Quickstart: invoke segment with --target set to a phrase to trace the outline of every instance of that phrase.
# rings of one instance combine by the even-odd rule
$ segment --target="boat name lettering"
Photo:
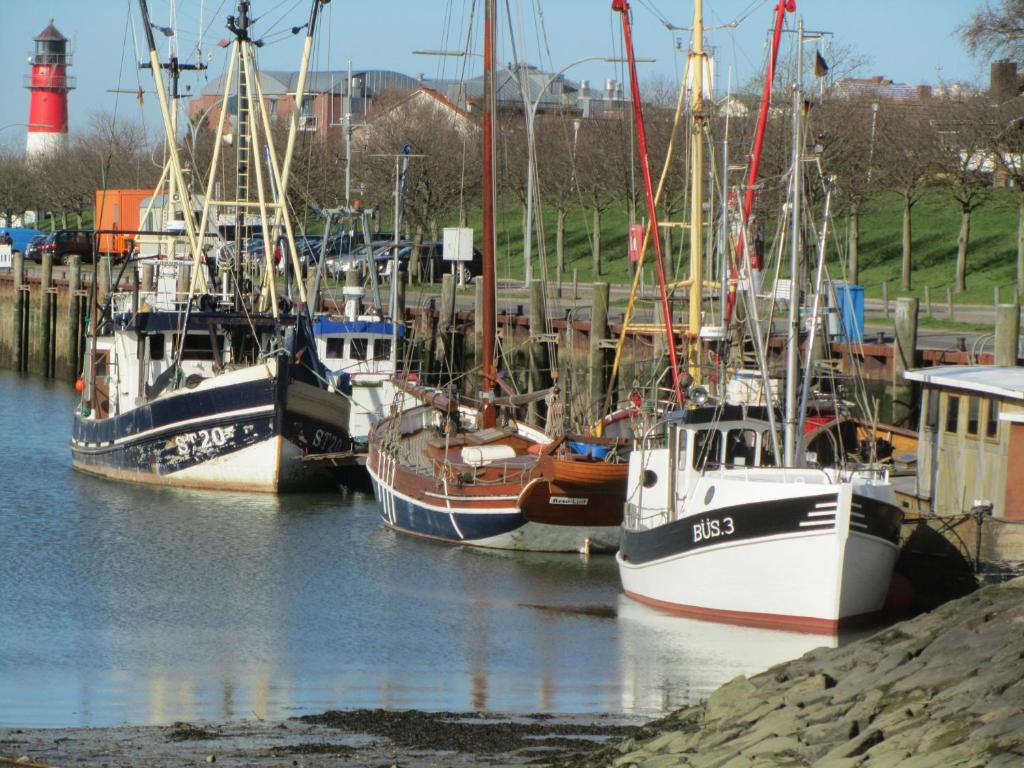
[[[588,499],[583,497],[552,496],[550,499],[550,503],[557,505],[563,505],[584,506],[588,504]]]
[[[326,452],[334,452],[345,448],[345,441],[340,437],[327,430],[318,429],[314,435],[312,442],[312,448]]]
[[[187,456],[194,451],[205,451],[214,446],[218,447],[223,446],[235,435],[235,426],[226,427],[216,427],[183,434],[175,437],[178,454],[182,456]]]
[[[698,523],[693,525],[693,541],[695,543],[720,537],[732,535],[735,531],[734,519],[730,517],[726,517],[720,520],[703,520]]]

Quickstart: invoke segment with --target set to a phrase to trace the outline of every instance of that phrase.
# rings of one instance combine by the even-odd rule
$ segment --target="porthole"
[[[648,469],[644,471],[642,481],[643,486],[646,488],[652,488],[658,483],[658,477],[656,472]]]
[[[706,505],[710,504],[715,494],[715,486],[710,486],[707,491],[704,498],[704,504]]]

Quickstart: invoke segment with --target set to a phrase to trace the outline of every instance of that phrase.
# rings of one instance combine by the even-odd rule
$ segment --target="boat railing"
[[[661,507],[647,507],[627,502],[624,511],[624,523],[627,528],[641,530],[652,529],[671,522],[674,518],[672,509]]]

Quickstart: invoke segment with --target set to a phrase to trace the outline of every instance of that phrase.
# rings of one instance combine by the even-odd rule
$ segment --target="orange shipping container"
[[[116,230],[127,234],[100,234],[97,248],[100,253],[124,256],[128,254],[135,239],[134,233],[139,229],[140,207],[145,199],[153,195],[153,189],[108,189],[96,191],[95,211],[96,231]]]

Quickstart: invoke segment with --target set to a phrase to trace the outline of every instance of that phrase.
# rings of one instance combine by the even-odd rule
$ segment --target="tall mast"
[[[667,286],[659,229],[655,195],[652,182],[647,151],[646,133],[637,75],[628,0],[613,0],[611,9],[621,14],[624,44],[629,64],[631,87],[631,97],[636,128],[638,151],[644,184],[645,196],[650,220],[649,235],[653,243],[667,345],[676,402],[681,405],[684,398],[680,379],[671,309],[668,297]]]
[[[803,73],[803,20],[799,19],[797,33],[797,68],[796,81],[793,88],[793,118],[792,138],[793,144],[791,217],[790,301],[788,318],[786,382],[785,393],[785,435],[784,462],[786,466],[795,466],[798,460],[797,449],[800,436],[797,432],[797,394],[796,389],[799,372],[799,330],[800,258],[802,249],[800,208],[802,193],[801,183],[802,171],[802,124],[801,117],[803,105],[802,83]]]
[[[696,384],[701,382],[701,350],[700,333],[703,296],[703,267],[704,245],[703,208],[703,160],[705,128],[707,117],[704,107],[703,93],[706,68],[703,39],[702,0],[695,0],[694,11],[693,41],[688,59],[688,67],[691,79],[691,119],[690,126],[691,172],[690,259],[690,278],[688,336],[688,356],[691,376]]]
[[[496,380],[495,342],[496,324],[494,214],[494,151],[493,142],[495,99],[494,87],[495,73],[494,57],[496,6],[496,0],[485,0],[484,29],[483,120],[483,141],[482,204],[483,212],[482,317],[478,321],[482,326],[483,347],[482,352],[483,365],[482,374],[482,426],[486,428],[495,426],[496,420],[493,397]]]

